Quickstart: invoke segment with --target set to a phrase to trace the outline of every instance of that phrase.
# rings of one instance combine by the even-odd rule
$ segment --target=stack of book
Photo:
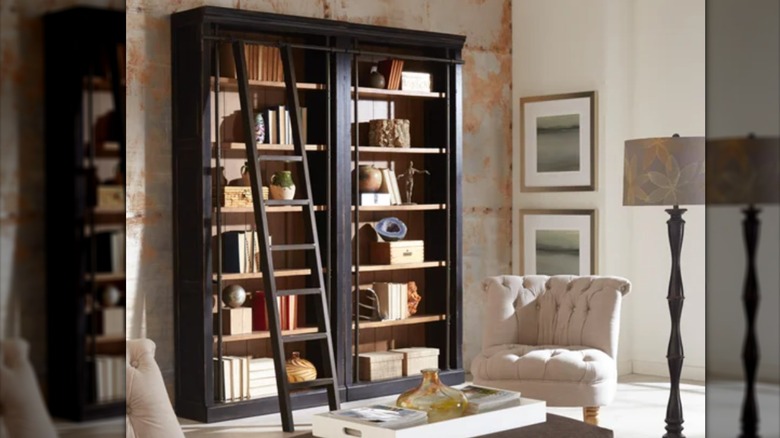
[[[503,390],[472,385],[469,385],[458,389],[462,391],[468,400],[468,405],[465,413],[473,414],[498,409],[515,404],[520,399],[521,393],[517,392]]]
[[[126,386],[125,373],[125,356],[96,355],[94,365],[94,378],[96,393],[96,398],[98,403],[106,402],[125,398],[125,390]]]
[[[279,393],[276,384],[276,377],[273,358],[251,358],[249,364],[249,394],[251,398],[258,398],[271,396],[275,396]]]
[[[374,404],[369,406],[352,408],[329,412],[326,415],[342,420],[390,429],[400,429],[419,425],[427,423],[427,413],[424,411],[403,408],[392,406]]]
[[[373,288],[379,301],[379,313],[383,320],[400,320],[409,317],[408,307],[407,303],[408,299],[408,287],[406,283],[373,282]]]
[[[270,46],[248,44],[244,46],[244,53],[247,71],[248,80],[279,82],[284,81],[282,61],[281,60],[281,54],[278,48]],[[220,68],[221,76],[237,78],[232,49],[229,44],[222,44],[220,48]]]

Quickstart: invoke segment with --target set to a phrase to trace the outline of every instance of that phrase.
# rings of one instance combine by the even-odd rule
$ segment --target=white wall
[[[598,274],[626,276],[633,282],[633,292],[624,300],[618,363],[620,373],[639,372],[664,376],[668,374],[665,357],[670,325],[666,297],[671,264],[665,222],[668,217],[662,208],[622,207],[623,149],[625,139],[653,136],[666,136],[678,131],[682,136],[704,135],[704,0],[677,2],[667,0],[650,2],[628,1],[528,0],[514,4],[513,12],[513,163],[519,163],[519,99],[524,96],[593,90],[598,91],[597,188],[593,193],[520,193],[518,165],[513,167],[514,195],[513,224],[519,223],[519,208],[596,208],[598,218]],[[694,206],[685,216],[688,226],[683,247],[682,263],[686,300],[683,312],[682,332],[686,358],[682,377],[704,379],[704,208]],[[519,245],[514,244],[513,268],[519,273]],[[513,226],[513,242],[519,242],[519,229]]]
[[[703,0],[676,1],[672,0],[657,0],[652,2],[634,1],[633,88],[632,129],[631,138],[666,136],[678,133],[682,136],[705,136],[705,9]],[[632,207],[632,233],[631,273],[635,284],[632,316],[635,326],[632,342],[634,349],[634,373],[666,375],[668,371],[665,355],[669,338],[670,320],[666,299],[671,262],[666,223],[668,216],[662,207]],[[686,222],[681,261],[685,298],[681,321],[681,330],[685,355],[683,378],[704,379],[705,353],[705,212],[704,206],[685,206],[689,210],[683,217]]]
[[[526,1],[513,4],[513,163],[514,198],[513,219],[513,242],[520,242],[519,209],[597,209],[597,274],[630,277],[627,254],[631,244],[628,232],[629,212],[621,206],[623,142],[628,136],[631,93],[630,86],[630,3],[605,0],[584,2],[576,0]],[[597,118],[596,191],[564,193],[524,193],[520,191],[519,147],[519,103],[520,97],[597,90]],[[631,372],[630,320],[628,305],[636,295],[630,293],[624,302],[618,358],[619,373]],[[513,247],[513,272],[520,275],[520,248],[517,243]]]

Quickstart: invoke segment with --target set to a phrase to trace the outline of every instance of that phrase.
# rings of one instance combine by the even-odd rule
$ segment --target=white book
[[[250,381],[257,380],[275,380],[275,371],[272,369],[268,370],[257,370],[249,372],[250,376]]]
[[[249,386],[250,388],[249,363],[249,357],[241,357],[242,371],[242,386],[243,384],[242,392],[242,396],[247,399],[250,395]]]
[[[397,177],[393,169],[389,169],[389,186],[392,191],[394,200],[394,205],[399,205],[403,203],[401,196],[400,190],[397,181]]]
[[[218,358],[214,358],[215,380],[214,378],[215,386],[215,397],[218,392],[217,389],[220,385],[223,387],[223,392],[226,400],[230,400],[233,398],[231,378],[232,370],[231,364],[228,358],[223,356],[222,361],[222,375],[220,376],[217,371]]]
[[[112,233],[111,236],[111,247],[112,255],[111,253],[112,272],[125,272],[125,235],[124,231],[120,230]]]
[[[409,317],[408,307],[407,303],[408,299],[408,285],[405,283],[398,283],[399,295],[399,311],[400,319],[405,319]]]
[[[394,429],[407,427],[427,423],[427,413],[423,411],[402,408],[393,406],[379,405],[368,406],[346,409],[330,412],[329,415],[343,420],[386,428]]]
[[[521,395],[519,392],[508,391],[494,388],[490,388],[473,385],[469,385],[458,389],[460,389],[468,399],[467,412],[472,413],[476,413],[499,408],[517,401]]]
[[[391,309],[390,306],[390,283],[384,282],[373,282],[373,289],[375,292],[379,301],[379,310],[380,316],[384,319],[391,319],[390,316]]]
[[[392,205],[391,196],[389,193],[383,193],[379,192],[375,193],[360,193],[360,206],[373,206],[378,205],[387,206]]]
[[[261,357],[259,358],[252,358],[250,361],[250,372],[259,371],[266,371],[270,370],[273,371],[275,370],[275,366],[272,358]]]

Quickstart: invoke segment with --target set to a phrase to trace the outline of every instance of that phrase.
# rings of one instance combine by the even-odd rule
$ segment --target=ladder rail
[[[286,101],[290,116],[295,155],[288,161],[299,164],[303,198],[290,202],[302,206],[308,243],[297,244],[270,245],[266,206],[273,203],[263,200],[261,186],[262,182],[261,161],[279,161],[280,156],[262,156],[258,153],[254,129],[254,111],[250,94],[243,40],[235,40],[232,45],[237,74],[247,157],[248,166],[256,226],[262,239],[261,249],[261,268],[265,290],[265,299],[270,318],[269,325],[282,423],[284,432],[294,432],[290,391],[294,389],[326,387],[330,410],[339,410],[340,404],[328,303],[322,271],[322,262],[311,188],[311,181],[305,147],[302,136],[300,102],[298,96],[292,57],[292,47],[285,45],[280,46],[285,83]],[[274,271],[272,253],[276,251],[306,250],[310,267],[309,284],[303,291],[317,290],[320,296],[317,315],[318,333],[282,336],[277,296],[293,295],[290,290],[278,291]],[[325,376],[312,383],[292,384],[287,381],[285,344],[294,341],[318,341],[325,344],[327,356],[323,363]]]
[[[266,307],[270,317],[269,325],[270,333],[279,399],[280,414],[282,418],[283,427],[284,431],[294,431],[291,407],[290,391],[286,373],[285,353],[281,335],[280,318],[279,310],[276,301],[276,288],[271,250],[268,244],[269,238],[267,217],[261,187],[262,181],[255,135],[254,130],[254,112],[249,87],[244,47],[244,42],[240,40],[235,40],[232,45],[239,88],[239,97],[242,115],[248,166],[256,226],[263,239],[260,246],[261,256],[261,269],[264,280]]]

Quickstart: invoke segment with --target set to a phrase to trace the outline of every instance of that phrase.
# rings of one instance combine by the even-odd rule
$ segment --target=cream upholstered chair
[[[507,276],[489,277],[483,281],[485,296],[484,324],[481,353],[472,361],[471,370],[475,384],[519,391],[525,397],[547,401],[547,406],[582,407],[585,422],[598,425],[598,408],[612,402],[617,388],[617,372],[616,361],[622,296],[630,292],[631,284],[625,278],[598,276]]]
[[[154,358],[156,345],[149,339],[133,339],[126,342],[126,438],[184,438],[183,433],[168,396],[160,370]]]

